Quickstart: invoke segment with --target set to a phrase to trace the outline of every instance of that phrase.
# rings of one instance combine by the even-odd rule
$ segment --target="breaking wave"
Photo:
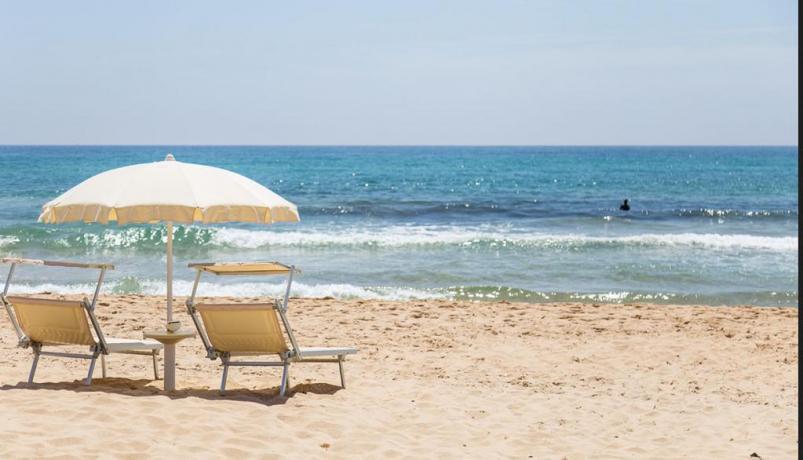
[[[510,301],[534,303],[555,302],[603,303],[619,304],[636,302],[670,304],[743,305],[785,306],[798,305],[798,293],[794,291],[771,291],[718,294],[686,294],[666,292],[641,292],[621,291],[599,292],[548,292],[501,286],[458,286],[439,288],[418,288],[398,286],[358,286],[350,284],[325,283],[317,284],[293,283],[292,297],[380,300],[432,300]],[[213,297],[281,297],[284,293],[284,285],[280,283],[263,283],[242,282],[230,284],[203,283],[198,295]],[[129,277],[107,283],[103,290],[104,295],[123,294],[165,295],[165,281],[147,280],[137,281]],[[91,295],[95,284],[83,283],[67,284],[43,283],[39,284],[18,284],[13,287],[13,293],[30,294],[42,293],[81,294]],[[175,280],[173,293],[177,296],[189,296],[193,282],[185,280]]]
[[[12,245],[18,242],[19,241],[16,237],[12,236],[4,236],[0,235],[0,247],[2,247]]]
[[[592,247],[637,246],[641,247],[658,246],[690,246],[721,249],[748,249],[782,251],[798,251],[798,237],[770,237],[738,234],[734,235],[685,233],[681,234],[648,234],[606,237],[582,235],[555,235],[531,233],[489,232],[478,230],[459,229],[391,227],[385,230],[326,233],[253,231],[237,229],[222,229],[213,236],[212,242],[221,246],[250,249],[273,246],[308,247],[354,246],[359,247],[450,246],[462,246],[521,247],[566,249]]]
[[[354,248],[446,247],[567,249],[572,250],[625,247],[689,247],[728,250],[798,251],[798,240],[797,236],[762,236],[742,234],[695,233],[652,233],[616,236],[600,236],[577,234],[549,234],[517,231],[498,227],[482,228],[452,227],[396,226],[380,228],[345,228],[341,230],[277,231],[221,227],[202,227],[191,226],[177,229],[174,239],[178,249],[207,248],[254,249],[260,248],[285,247],[320,249],[343,247]],[[0,248],[21,249],[32,247],[55,250],[86,250],[129,249],[163,251],[167,232],[161,227],[130,227],[119,229],[106,229],[95,232],[80,232],[66,235],[34,232],[30,235],[20,232],[10,235],[0,235]]]

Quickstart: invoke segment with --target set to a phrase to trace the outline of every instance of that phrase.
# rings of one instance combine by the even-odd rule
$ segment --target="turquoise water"
[[[178,227],[176,235],[177,294],[189,291],[192,274],[186,262],[214,260],[279,260],[298,265],[304,272],[296,284],[295,295],[398,299],[421,298],[463,298],[485,300],[631,302],[798,305],[798,148],[794,147],[219,147],[209,146],[62,147],[0,146],[0,168],[4,172],[0,198],[0,255],[109,261],[119,268],[110,274],[106,287],[109,292],[164,293],[164,229],[159,226],[42,225],[36,222],[41,205],[89,176],[114,167],[163,159],[169,151],[179,160],[222,167],[251,177],[298,205],[302,219],[298,224],[189,226]],[[17,291],[84,291],[93,275],[81,271],[27,268],[19,272]],[[279,293],[278,280],[239,278],[215,281],[203,289],[206,294],[250,295]],[[623,198],[630,198],[631,212],[617,209]]]

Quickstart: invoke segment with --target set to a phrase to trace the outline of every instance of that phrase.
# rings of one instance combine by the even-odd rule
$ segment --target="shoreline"
[[[180,455],[235,457],[244,455],[347,458],[356,456],[539,457],[747,457],[754,452],[765,458],[794,458],[797,454],[798,307],[708,306],[649,304],[529,303],[443,300],[399,301],[291,298],[289,317],[301,346],[356,346],[361,351],[346,362],[347,389],[339,389],[336,366],[307,364],[291,366],[291,397],[277,398],[279,372],[262,368],[233,368],[229,375],[228,396],[217,395],[221,365],[207,359],[198,338],[180,342],[177,352],[177,392],[169,395],[161,391],[162,381],[152,381],[147,360],[135,356],[113,355],[109,358],[109,379],[101,379],[99,370],[91,388],[79,384],[87,365],[77,360],[42,359],[34,385],[24,383],[31,360],[31,351],[15,348],[16,337],[4,312],[0,321],[0,345],[4,350],[0,372],[0,396],[6,416],[0,426],[8,434],[0,455],[7,458],[52,455],[54,442],[80,437],[81,443],[60,442],[58,452],[68,456],[116,454],[122,457]],[[141,330],[162,325],[165,317],[164,297],[135,295],[100,296],[97,314],[106,335],[138,338]],[[176,319],[192,327],[181,296],[174,302]],[[225,299],[234,302],[264,301],[268,298],[243,297]],[[203,443],[212,430],[219,434],[221,443]],[[117,439],[111,446],[102,439]]]
[[[798,308],[799,303],[777,304],[706,302],[683,301],[683,299],[654,299],[655,294],[646,294],[625,292],[619,293],[545,293],[532,291],[542,297],[533,300],[473,296],[469,297],[461,295],[457,296],[407,297],[396,298],[392,297],[347,295],[291,295],[290,300],[360,302],[439,302],[443,301],[500,304],[552,305],[559,304],[601,305],[630,307],[640,305],[671,307],[681,306],[690,307],[707,307],[720,308],[724,307],[773,308]],[[81,295],[75,291],[86,292],[94,285],[87,283],[79,288],[62,291],[53,289],[39,290],[23,285],[22,290],[19,285],[12,286],[11,295],[40,296],[57,296],[67,298],[75,298]],[[265,299],[283,297],[285,284],[275,284],[273,292],[268,293],[260,292],[254,296],[235,292],[217,293],[206,297],[219,299],[242,298],[261,298]],[[165,293],[115,293],[107,286],[101,290],[100,298],[113,298],[124,297],[164,299]],[[616,297],[625,294],[644,295],[643,299],[630,299],[617,301],[593,297]],[[173,297],[183,299],[187,297],[183,288]],[[303,283],[294,282],[294,290],[305,290]],[[453,291],[460,288],[448,287],[450,288],[427,288],[433,290]],[[386,289],[385,286],[370,286],[362,289]],[[398,287],[402,290],[415,290],[418,288]],[[200,287],[206,291],[211,287],[207,284]],[[567,299],[561,295],[569,295],[579,297]],[[687,294],[671,294],[675,296],[691,296]],[[255,285],[249,285],[252,291]],[[188,284],[187,280],[179,280]]]

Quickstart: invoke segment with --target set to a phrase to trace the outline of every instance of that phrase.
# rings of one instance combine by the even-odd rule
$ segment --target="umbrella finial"
[[[164,161],[175,161],[175,160],[174,156],[170,153],[169,152],[166,156]]]

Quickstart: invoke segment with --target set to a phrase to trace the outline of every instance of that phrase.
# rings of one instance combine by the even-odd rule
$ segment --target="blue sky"
[[[240,1],[130,2],[0,1],[0,144],[483,144],[487,145],[684,144],[798,144],[797,5],[792,1]]]

